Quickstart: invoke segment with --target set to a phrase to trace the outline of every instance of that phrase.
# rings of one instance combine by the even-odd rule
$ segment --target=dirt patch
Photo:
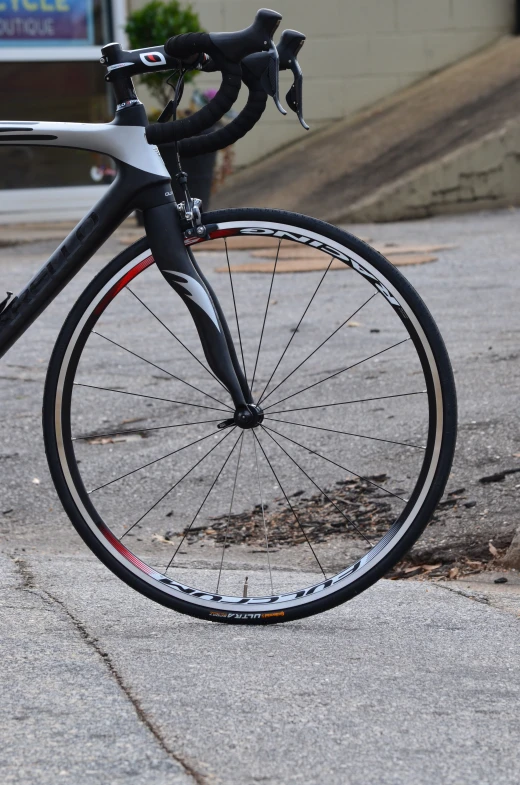
[[[342,542],[360,546],[373,545],[389,530],[398,511],[397,505],[381,485],[391,486],[391,479],[385,474],[362,479],[349,478],[322,492],[306,496],[304,491],[297,491],[287,499],[281,496],[262,509],[259,504],[251,511],[212,518],[209,525],[188,528],[180,532],[166,531],[160,538],[162,542],[175,544],[184,536],[188,545],[196,543],[229,547],[238,545],[248,547],[254,552],[265,550],[266,530],[270,549],[283,550],[309,543],[314,546],[325,542],[340,547]],[[406,578],[454,580],[499,567],[513,535],[509,530],[495,531],[491,534],[486,528],[476,536],[474,521],[478,504],[465,487],[449,490],[440,502],[427,529],[409,553],[386,577],[397,580]],[[478,515],[487,515],[485,510]]]
[[[319,253],[307,258],[293,259],[284,259],[276,263],[276,273],[300,273],[330,270],[341,270],[345,271],[350,269],[345,263],[339,260],[335,260],[331,263],[323,253]],[[254,261],[243,264],[231,265],[231,273],[260,273],[273,274],[275,267],[275,262],[258,262]],[[425,255],[394,255],[391,262],[396,266],[405,266],[425,264],[436,261],[438,257]],[[228,267],[218,267],[215,271],[219,273],[228,273]]]
[[[265,546],[266,529],[269,544],[276,547],[300,545],[308,540],[311,544],[321,543],[332,537],[365,539],[372,543],[381,537],[391,524],[392,518],[391,504],[387,500],[389,495],[367,480],[382,482],[386,480],[386,475],[364,479],[344,480],[333,489],[325,489],[325,494],[319,493],[307,497],[299,490],[289,498],[289,504],[284,497],[276,499],[272,505],[264,505],[264,516],[260,504],[250,512],[213,518],[211,527],[188,531],[186,535],[188,542],[193,542],[202,535],[220,544],[244,544],[256,548]]]

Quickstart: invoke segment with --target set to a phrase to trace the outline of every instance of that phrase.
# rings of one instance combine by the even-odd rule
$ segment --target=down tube
[[[0,317],[0,358],[9,349],[87,262],[135,207],[148,207],[152,204],[166,201],[164,185],[169,183],[168,179],[136,171],[133,167],[122,167],[115,181],[108,191],[79,223],[17,296],[13,298]]]

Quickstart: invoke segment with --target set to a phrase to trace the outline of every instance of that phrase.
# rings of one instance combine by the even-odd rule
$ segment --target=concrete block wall
[[[402,178],[382,187],[351,207],[343,219],[351,222],[380,222],[422,218],[439,214],[457,213],[499,207],[516,206],[520,204],[520,120],[514,119],[475,142],[465,145],[434,162],[414,169]]]
[[[273,5],[284,17],[281,26],[300,30],[308,36],[300,57],[304,77],[304,114],[313,131],[335,120],[340,119],[485,46],[500,36],[513,30],[515,0],[273,0]],[[291,111],[284,119],[270,102],[261,124],[246,139],[236,144],[236,163],[240,166],[263,157],[271,151],[301,137],[304,132]],[[258,0],[192,0],[193,7],[199,13],[202,25],[208,30],[238,30],[250,24],[256,11],[263,4]],[[285,95],[291,83],[289,75],[281,74],[281,100],[285,105]],[[202,75],[196,83],[201,87],[216,86],[215,78]],[[128,0],[130,10],[139,7],[147,0]]]

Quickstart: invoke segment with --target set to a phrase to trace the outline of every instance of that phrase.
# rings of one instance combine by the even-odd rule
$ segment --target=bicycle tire
[[[91,503],[77,467],[69,424],[73,377],[84,346],[83,335],[107,292],[121,289],[128,275],[150,260],[147,239],[143,238],[120,254],[99,273],[82,294],[68,316],[57,340],[49,366],[45,387],[43,414],[44,437],[50,471],[60,499],[74,526],[89,548],[116,576],[148,598],[182,613],[215,622],[263,624],[286,622],[322,612],[350,599],[371,586],[401,559],[422,533],[443,493],[449,475],[456,439],[456,393],[450,363],[442,338],[425,304],[402,274],[379,253],[357,238],[344,231],[312,218],[277,210],[231,209],[204,214],[203,220],[213,237],[227,237],[257,231],[286,233],[290,240],[306,245],[312,242],[354,269],[383,296],[409,332],[427,378],[429,409],[429,444],[421,471],[423,480],[414,502],[413,514],[401,521],[391,536],[391,529],[371,551],[342,573],[308,587],[301,596],[283,595],[230,599],[205,591],[201,592],[170,579],[152,569],[120,544]]]

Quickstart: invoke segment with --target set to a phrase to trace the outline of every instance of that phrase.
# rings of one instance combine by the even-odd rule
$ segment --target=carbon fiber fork
[[[222,309],[214,292],[197,265],[192,253],[185,247],[180,219],[175,204],[169,203],[144,211],[144,223],[151,251],[158,268],[167,282],[182,299],[189,311],[196,326],[204,353],[211,370],[225,386],[231,395],[237,413],[249,410],[248,404],[252,403],[251,395],[244,375],[239,363],[231,335]]]

